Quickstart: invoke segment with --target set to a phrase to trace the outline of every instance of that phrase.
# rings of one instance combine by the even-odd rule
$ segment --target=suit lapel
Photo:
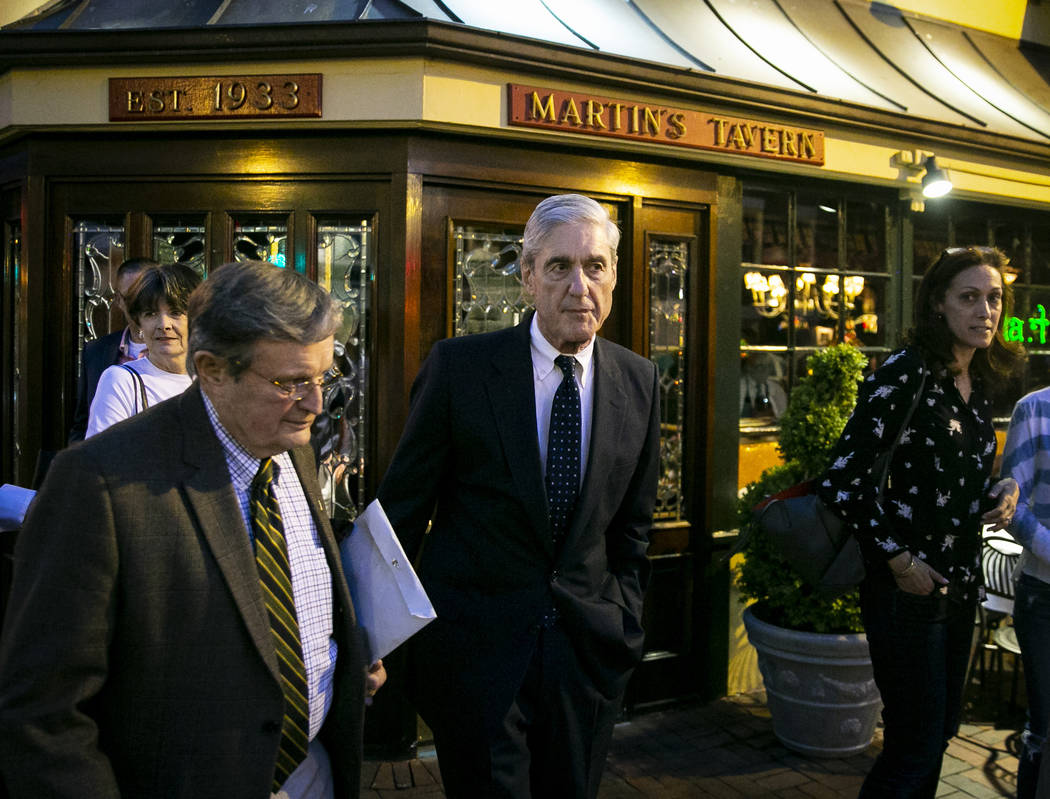
[[[188,502],[196,515],[203,535],[211,550],[236,605],[260,654],[276,678],[280,679],[268,616],[260,587],[255,559],[240,508],[230,480],[228,467],[222,449],[205,411],[199,387],[196,383],[180,397],[180,408],[185,436],[184,460],[189,468],[184,484]]]
[[[491,360],[491,370],[485,381],[485,388],[490,401],[497,430],[518,493],[522,498],[534,529],[540,532],[544,548],[553,556],[553,544],[550,531],[545,487],[543,481],[536,427],[535,391],[529,334],[531,314],[507,335],[493,353]]]
[[[624,420],[626,405],[622,374],[617,364],[600,338],[596,338],[594,354],[595,361],[594,376],[595,381],[587,468],[566,543],[570,544],[588,524],[602,495],[603,481],[611,471],[616,452],[616,431],[621,430]]]

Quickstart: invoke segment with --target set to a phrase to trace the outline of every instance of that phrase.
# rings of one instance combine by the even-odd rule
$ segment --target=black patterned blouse
[[[818,490],[822,498],[853,529],[869,564],[883,563],[905,548],[946,577],[954,592],[964,597],[976,593],[982,581],[979,561],[981,524],[978,518],[989,503],[990,476],[996,452],[991,403],[975,376],[969,404],[964,402],[946,368],[931,373],[918,352],[910,347],[895,351],[860,387],[858,403],[835,448],[833,461]],[[876,501],[879,475],[872,472],[877,455],[891,446],[920,385],[923,370],[927,372],[923,395],[894,455],[882,506]]]

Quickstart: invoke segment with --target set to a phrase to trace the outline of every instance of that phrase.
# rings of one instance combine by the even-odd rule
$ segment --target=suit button
[[[561,575],[559,570],[556,569],[552,571],[550,578],[550,583],[556,583]]]
[[[279,722],[270,720],[263,723],[262,727],[262,731],[266,733],[270,733],[279,732],[281,728],[281,723]]]

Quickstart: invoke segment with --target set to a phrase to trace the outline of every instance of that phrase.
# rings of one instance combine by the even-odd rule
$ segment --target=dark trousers
[[[1014,626],[1021,649],[1028,701],[1028,719],[1023,736],[1023,750],[1019,761],[1017,782],[1019,799],[1031,799],[1035,796],[1042,752],[1050,719],[1050,584],[1022,573],[1017,586],[1014,609]]]
[[[919,596],[901,591],[893,582],[870,576],[861,586],[861,609],[873,665],[874,677],[883,700],[884,747],[861,789],[860,797],[874,799],[932,799],[936,793],[945,747],[958,728],[966,670],[973,631],[976,600],[957,602],[941,595]]]
[[[483,708],[476,727],[444,712],[425,720],[432,728],[446,796],[452,799],[593,799],[597,794],[620,703],[606,701],[584,676],[568,636],[560,623],[541,629],[522,684],[508,706]]]

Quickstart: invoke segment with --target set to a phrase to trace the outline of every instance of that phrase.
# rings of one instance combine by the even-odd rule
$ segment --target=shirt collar
[[[214,407],[207,394],[202,391],[206,412],[218,439],[223,449],[225,457],[230,469],[231,480],[235,488],[247,492],[259,468],[261,461],[241,446],[222,424]],[[274,460],[280,464],[280,459],[278,455]],[[279,481],[279,473],[274,481]]]
[[[121,337],[119,348],[119,352],[124,356],[131,359],[135,359],[144,357],[146,353],[146,346],[132,340],[130,326],[126,326]]]
[[[539,329],[536,315],[534,313],[530,327],[530,338],[532,349],[534,371],[537,378],[542,381],[556,368],[555,358],[562,354],[547,340]],[[586,386],[592,373],[592,362],[594,353],[595,337],[593,337],[586,346],[573,356],[576,360],[580,367],[577,373],[581,386]]]

